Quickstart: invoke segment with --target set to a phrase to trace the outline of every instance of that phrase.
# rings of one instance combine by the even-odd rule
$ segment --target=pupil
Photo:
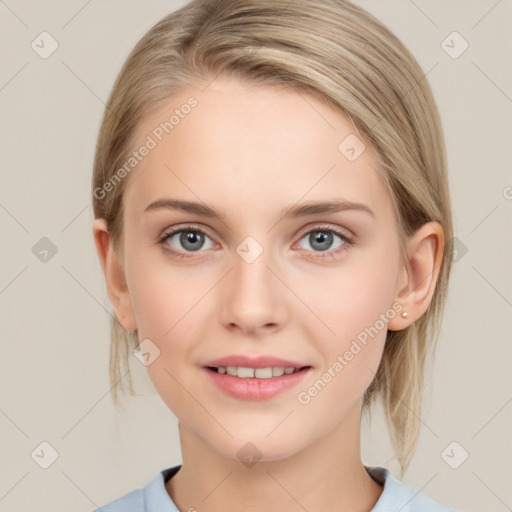
[[[323,251],[328,249],[332,242],[332,233],[327,233],[323,231],[317,231],[311,235],[313,239],[312,247],[315,247],[315,244],[319,244],[321,247],[316,247],[318,250]]]
[[[201,247],[202,243],[197,244],[198,242],[202,242],[202,235],[197,232],[188,231],[183,233],[181,237],[181,242],[183,246],[192,251],[197,250]],[[191,246],[186,244],[193,244]]]

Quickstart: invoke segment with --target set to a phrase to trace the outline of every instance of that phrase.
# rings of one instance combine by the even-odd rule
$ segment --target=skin
[[[218,78],[205,89],[190,86],[145,120],[136,136],[141,140],[193,95],[199,103],[130,173],[124,198],[124,255],[113,252],[104,219],[95,219],[93,231],[110,298],[126,331],[138,329],[139,340],[150,339],[161,353],[146,369],[163,401],[178,418],[183,461],[181,470],[165,486],[179,510],[222,511],[371,511],[383,489],[364,469],[360,454],[360,425],[363,394],[375,375],[385,346],[385,327],[307,404],[300,404],[296,397],[327,371],[361,331],[370,326],[398,300],[409,317],[396,314],[387,324],[388,330],[402,330],[423,314],[432,298],[444,244],[443,231],[439,223],[427,223],[407,241],[408,262],[401,266],[395,213],[388,190],[377,171],[376,156],[367,140],[365,151],[352,163],[337,149],[341,141],[356,130],[346,116],[314,98],[284,88],[243,85],[231,79]],[[307,363],[314,368],[309,379],[271,399],[257,402],[234,399],[213,386],[200,366],[210,360],[233,354],[268,354]],[[355,210],[284,219],[280,210],[292,204],[338,198],[368,204],[375,216]],[[206,203],[221,214],[220,220],[175,210],[144,211],[149,203],[164,197]],[[180,233],[159,245],[156,240],[172,227],[185,227],[188,222],[205,231],[204,244],[196,252],[180,243]],[[349,247],[335,233],[326,251],[319,250],[309,232],[337,229],[355,240]],[[250,264],[237,254],[236,248],[249,235],[261,245],[263,253]],[[263,454],[256,464],[248,468],[237,458],[238,451],[249,441]],[[186,260],[175,259],[165,248],[192,256]],[[341,250],[334,258],[314,259]]]

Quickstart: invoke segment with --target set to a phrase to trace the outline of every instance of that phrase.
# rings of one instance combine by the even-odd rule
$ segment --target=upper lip
[[[284,359],[268,355],[263,355],[254,357],[243,355],[232,355],[224,357],[218,359],[212,360],[204,364],[204,366],[211,367],[226,367],[230,366],[237,367],[263,368],[270,367],[292,367],[298,369],[309,366],[311,366],[307,364]]]

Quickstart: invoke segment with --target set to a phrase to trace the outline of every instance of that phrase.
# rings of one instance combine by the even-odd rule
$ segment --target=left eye
[[[309,245],[316,251],[324,252],[330,249],[336,249],[342,246],[350,245],[351,239],[345,235],[331,228],[317,228],[310,231],[303,236],[300,240],[306,240]],[[341,241],[335,247],[331,247],[336,236]]]

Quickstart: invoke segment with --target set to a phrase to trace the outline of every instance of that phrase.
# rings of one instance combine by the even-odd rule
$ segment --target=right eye
[[[213,242],[204,231],[194,226],[183,226],[178,228],[174,228],[162,235],[159,241],[160,244],[174,256],[178,258],[188,258],[193,256],[186,254],[188,252],[198,252],[205,245],[205,239],[210,240],[211,244],[210,249],[213,245]],[[173,240],[175,244],[181,245],[181,247],[172,246]],[[175,248],[168,249],[169,245]],[[171,244],[167,243],[170,239]]]

